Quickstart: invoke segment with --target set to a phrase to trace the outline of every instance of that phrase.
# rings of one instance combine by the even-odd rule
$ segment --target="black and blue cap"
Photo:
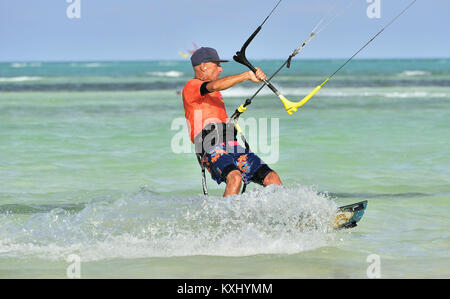
[[[212,48],[206,47],[202,47],[200,48],[194,52],[190,59],[191,59],[192,66],[196,66],[206,62],[228,62],[228,60],[221,60],[216,50]]]

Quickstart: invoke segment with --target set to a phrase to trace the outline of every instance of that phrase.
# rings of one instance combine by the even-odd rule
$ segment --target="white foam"
[[[26,63],[13,63],[12,62],[11,67],[16,68],[22,68],[27,66]]]
[[[253,191],[245,194],[228,198],[200,197],[188,199],[165,199],[157,198],[153,195],[136,195],[111,202],[103,201],[89,203],[82,211],[72,214],[59,209],[46,213],[34,215],[24,223],[18,224],[13,215],[2,215],[0,231],[0,255],[19,258],[33,256],[54,260],[63,260],[72,253],[78,254],[83,261],[95,261],[107,259],[206,255],[221,256],[244,256],[262,254],[292,254],[329,245],[335,238],[329,224],[337,207],[334,202],[310,188],[301,187],[289,188],[274,187]],[[302,223],[303,230],[298,229],[298,222]]]
[[[431,72],[418,70],[407,70],[403,72],[397,75],[401,76],[427,76],[431,75]]]
[[[85,67],[90,68],[94,68],[99,67],[102,65],[99,63],[88,63],[84,65]]]
[[[70,66],[72,67],[76,67],[93,68],[97,68],[103,66],[102,64],[98,63],[71,63]]]
[[[0,77],[0,82],[20,82],[31,81],[42,80],[42,77],[34,77],[23,76],[19,77]]]
[[[414,91],[409,90],[407,91],[400,91],[380,90],[376,88],[353,88],[351,89],[347,88],[343,89],[335,88],[323,88],[316,96],[343,98],[342,97],[379,97],[391,98],[395,97],[400,98],[450,98],[450,94],[443,92],[424,91],[420,90]],[[257,90],[257,88],[236,87],[222,92],[225,97],[236,97],[243,98],[252,96]],[[292,99],[292,101],[298,101],[310,93],[313,89],[299,88],[282,88],[283,94],[287,96],[298,96],[298,99]],[[258,95],[263,96],[275,96],[271,90],[265,87]]]
[[[418,91],[414,92],[392,92],[384,94],[385,97],[390,98],[416,98],[437,97],[442,97],[440,96],[444,94],[430,94],[426,92],[423,92]]]
[[[9,65],[13,68],[17,68],[32,67],[40,67],[41,65],[42,64],[38,62],[35,62],[31,63],[12,63]]]
[[[181,77],[185,74],[182,72],[177,71],[171,70],[173,71],[163,72],[148,72],[147,74],[152,76],[163,77],[170,77],[174,78],[179,77]]]

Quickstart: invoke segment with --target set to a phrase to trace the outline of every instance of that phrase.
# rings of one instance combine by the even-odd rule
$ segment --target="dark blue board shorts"
[[[274,171],[255,154],[240,146],[237,141],[229,141],[227,146],[223,143],[215,146],[206,151],[202,159],[202,163],[208,170],[211,174],[212,179],[216,181],[219,184],[224,181],[229,173],[234,170],[239,170],[241,173],[243,181],[246,185],[252,182],[262,185],[264,180],[268,173]]]

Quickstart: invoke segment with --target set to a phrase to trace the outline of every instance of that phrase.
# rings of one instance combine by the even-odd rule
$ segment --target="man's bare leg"
[[[273,172],[268,173],[265,178],[263,182],[264,186],[265,187],[269,185],[274,185],[272,184],[280,185],[281,187],[282,183],[281,180],[277,173],[275,171],[271,171]]]
[[[230,172],[227,176],[227,178],[226,182],[227,182],[226,188],[223,196],[225,197],[231,195],[239,194],[242,184],[242,178],[241,174],[239,170],[235,170]],[[281,179],[280,178],[276,172],[272,171],[265,178],[263,183],[265,187],[269,185],[282,185]]]
[[[226,186],[225,191],[223,197],[225,197],[231,195],[239,194],[241,187],[242,183],[242,179],[241,172],[238,170],[233,170],[227,175],[226,180]]]

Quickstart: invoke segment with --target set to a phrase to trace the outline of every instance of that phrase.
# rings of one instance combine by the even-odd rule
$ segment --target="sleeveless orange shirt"
[[[218,91],[206,94],[203,97],[200,92],[201,85],[206,82],[197,79],[189,80],[184,87],[182,94],[185,112],[185,116],[188,124],[191,141],[194,143],[194,139],[202,130],[204,126],[210,123],[219,123],[228,122],[229,120],[223,100],[222,94]]]

